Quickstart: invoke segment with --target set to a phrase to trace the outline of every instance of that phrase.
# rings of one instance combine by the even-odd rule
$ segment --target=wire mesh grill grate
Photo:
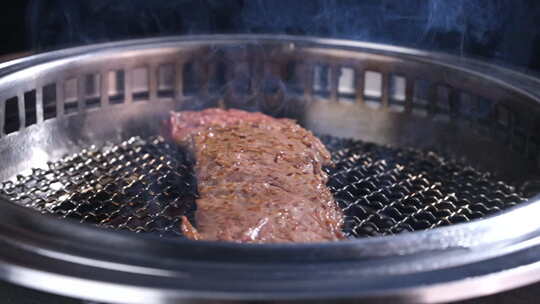
[[[353,236],[373,236],[428,229],[482,218],[513,206],[526,200],[523,196],[517,193],[515,188],[495,179],[488,173],[483,173],[463,164],[446,160],[433,152],[410,149],[391,148],[365,142],[324,137],[323,140],[332,151],[335,167],[328,170],[331,177],[329,183],[336,199],[347,215],[345,230]]]
[[[34,169],[31,174],[1,184],[0,191],[14,202],[37,210],[43,213],[76,220],[108,228],[155,233],[163,237],[180,237],[180,215],[192,217],[195,209],[196,183],[188,156],[180,149],[158,137],[149,139],[133,138],[120,144],[83,150],[79,153],[48,164],[48,169]],[[327,169],[331,178],[328,184],[346,215],[345,231],[352,237],[377,236],[432,228],[477,219],[511,207],[525,200],[513,187],[497,181],[487,173],[479,172],[470,167],[446,160],[434,153],[409,149],[398,149],[357,141],[324,136],[322,139],[332,153],[335,166]]]

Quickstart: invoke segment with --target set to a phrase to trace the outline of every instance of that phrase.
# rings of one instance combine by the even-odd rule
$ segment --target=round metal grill
[[[97,148],[93,147],[49,164],[47,170],[35,169],[32,174],[18,177],[16,181],[4,182],[0,190],[15,202],[42,212],[114,229],[126,229],[131,231],[156,233],[164,237],[180,237],[180,215],[193,216],[197,194],[196,181],[188,158],[184,151],[158,137],[148,139],[134,138],[119,144]],[[526,200],[513,187],[497,181],[488,173],[479,172],[466,165],[446,160],[435,153],[410,149],[399,149],[352,140],[323,136],[322,139],[332,153],[335,166],[327,169],[330,176],[329,186],[339,204],[346,212],[345,231],[352,237],[377,236],[425,229],[477,219],[513,206]]]
[[[101,302],[136,303],[173,303],[193,300],[300,301],[341,299],[419,302],[448,302],[538,282],[540,214],[540,80],[515,71],[474,60],[386,45],[303,37],[252,35],[160,38],[94,45],[42,54],[3,64],[0,70],[0,199],[1,279],[31,287]],[[326,168],[330,177],[328,184],[347,217],[344,229],[355,240],[314,244],[234,244],[223,242],[187,242],[182,239],[179,217],[185,214],[193,218],[198,188],[188,154],[158,137],[171,111],[196,110],[215,106],[266,112],[275,117],[291,117],[316,134],[337,136],[320,136],[333,154],[335,166]],[[79,225],[63,218],[86,223]]]

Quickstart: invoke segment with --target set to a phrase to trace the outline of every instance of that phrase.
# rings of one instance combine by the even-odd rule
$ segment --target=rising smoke
[[[540,70],[540,63],[533,58],[540,48],[540,5],[532,1],[496,0],[369,0],[365,1],[349,0],[243,0],[207,0],[203,1],[179,0],[175,1],[161,0],[148,1],[140,0],[103,0],[81,1],[59,0],[33,0],[29,12],[30,41],[34,49],[45,49],[130,38],[185,34],[229,33],[278,33],[343,38],[401,45],[416,48],[448,52],[461,55],[485,58]]]

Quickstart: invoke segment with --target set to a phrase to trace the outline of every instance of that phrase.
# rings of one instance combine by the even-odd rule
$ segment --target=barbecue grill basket
[[[0,200],[1,276],[8,281],[51,292],[88,299],[119,303],[171,303],[201,300],[294,300],[379,298],[412,302],[438,302],[482,295],[523,285],[540,279],[537,269],[540,252],[538,246],[540,205],[535,195],[540,192],[540,80],[508,69],[472,60],[382,45],[348,41],[282,36],[204,36],[127,41],[62,50],[15,60],[0,65],[0,182]],[[194,214],[197,185],[185,152],[160,137],[162,122],[173,110],[196,110],[214,106],[264,112],[276,117],[290,117],[320,136],[331,152],[336,166],[328,168],[330,189],[347,215],[345,230],[352,239],[336,243],[252,245],[185,240],[179,229],[179,216]]]

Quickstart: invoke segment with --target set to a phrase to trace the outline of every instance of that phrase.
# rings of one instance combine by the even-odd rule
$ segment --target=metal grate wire
[[[335,167],[327,169],[331,177],[329,184],[337,201],[345,211],[347,216],[345,230],[352,236],[358,237],[394,234],[402,232],[429,229],[469,221],[490,215],[511,207],[526,200],[522,195],[518,194],[515,188],[497,180],[489,173],[481,172],[462,163],[448,160],[433,152],[408,149],[392,148],[359,141],[339,139],[330,137],[322,138],[332,152]]]
[[[18,176],[15,180],[0,184],[0,192],[18,204],[63,218],[69,218],[107,228],[128,230],[139,233],[155,233],[163,237],[180,237],[180,215],[193,216],[196,205],[196,182],[188,155],[177,147],[164,141],[161,137],[147,139],[133,138],[119,144],[110,144],[100,148],[92,147],[48,165],[48,169],[34,169],[31,174]],[[378,236],[432,228],[473,220],[504,210],[526,200],[514,187],[498,181],[489,174],[481,172],[460,163],[446,160],[434,152],[392,148],[364,142],[327,136],[321,136],[323,141],[332,153],[335,166],[327,169],[330,176],[329,186],[339,204],[346,213],[345,231],[352,237]]]

